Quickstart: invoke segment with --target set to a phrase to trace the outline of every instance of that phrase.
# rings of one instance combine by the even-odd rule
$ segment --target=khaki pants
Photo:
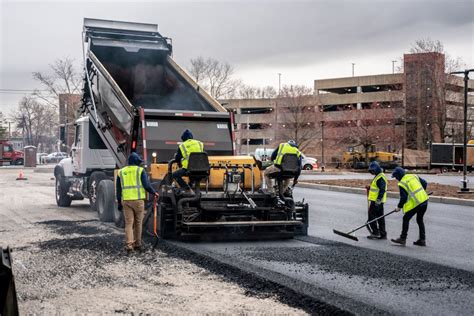
[[[127,201],[123,201],[123,208],[125,223],[125,245],[126,249],[133,249],[141,246],[142,225],[144,214],[145,200],[129,200]]]
[[[271,178],[270,177],[271,174],[280,172],[280,169],[274,166],[275,165],[270,165],[272,166],[267,167],[264,172],[265,179],[265,183],[268,191],[272,193],[276,193],[274,191],[273,182]],[[283,188],[283,192],[285,192],[288,188],[290,184],[291,180],[292,179],[284,179],[282,182]]]

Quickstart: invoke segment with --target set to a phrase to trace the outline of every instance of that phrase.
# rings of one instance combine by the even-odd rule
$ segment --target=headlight
[[[157,153],[156,152],[152,152],[152,157],[155,158],[157,157]]]

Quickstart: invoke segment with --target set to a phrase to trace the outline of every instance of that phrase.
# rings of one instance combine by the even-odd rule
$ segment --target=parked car
[[[268,148],[257,148],[255,151],[254,156],[257,161],[257,162],[261,163],[261,167],[264,167],[261,169],[264,169],[273,163],[270,161],[271,157],[273,150],[274,149]],[[318,167],[318,161],[316,158],[308,157],[303,154],[302,157],[302,169],[305,170],[310,170],[317,169]]]
[[[54,152],[50,154],[43,158],[45,163],[57,163],[63,159],[68,157],[67,153],[63,152]]]
[[[44,164],[45,162],[45,157],[49,155],[46,153],[37,153],[36,156],[36,160],[37,164]]]
[[[318,167],[318,161],[316,158],[308,157],[303,154],[302,157],[302,169],[305,170],[310,170],[317,169]]]

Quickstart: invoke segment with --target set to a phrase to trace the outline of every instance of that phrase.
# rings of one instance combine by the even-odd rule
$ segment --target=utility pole
[[[468,89],[469,73],[474,71],[474,69],[465,69],[467,70],[457,72],[453,72],[450,74],[464,74],[464,129],[463,152],[463,173],[462,188],[460,189],[460,193],[471,193],[467,185],[468,180],[467,179],[467,121],[468,99]]]
[[[324,146],[324,121],[321,121],[321,157],[322,155],[321,162],[321,171],[324,171],[325,169],[325,163]]]
[[[392,74],[396,73],[395,72],[395,66],[396,60],[392,60]]]
[[[352,63],[352,77],[354,77],[355,71],[354,72],[355,64],[356,63]]]
[[[278,94],[280,97],[281,93],[281,75],[283,74],[279,73],[278,72],[279,79],[279,83]]]

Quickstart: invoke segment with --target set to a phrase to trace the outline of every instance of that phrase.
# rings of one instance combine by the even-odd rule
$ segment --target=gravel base
[[[123,249],[123,234],[95,220],[55,220],[39,222],[33,225],[37,231],[35,240],[15,248],[13,254],[16,283],[21,314],[112,314],[116,313],[137,314],[159,313],[164,314],[291,314],[300,315],[313,313],[314,304],[302,302],[295,304],[284,304],[292,301],[287,291],[272,287],[259,280],[244,281],[245,275],[236,276],[229,270],[213,265],[212,261],[194,257],[188,253],[180,251],[165,243],[161,244],[155,249],[150,246],[142,253],[135,253],[127,256]]]

